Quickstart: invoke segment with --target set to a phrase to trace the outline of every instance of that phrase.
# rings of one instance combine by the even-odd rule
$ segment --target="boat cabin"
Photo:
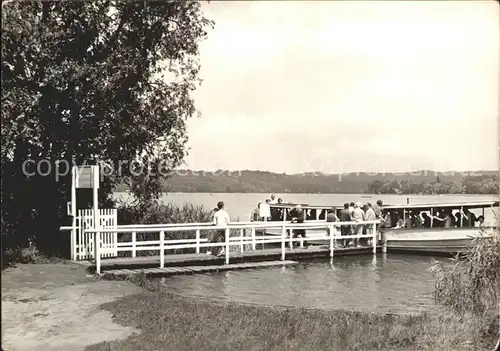
[[[468,227],[488,225],[493,226],[500,213],[500,201],[477,201],[475,202],[447,203],[419,204],[393,205],[384,205],[382,208],[382,217],[386,219],[385,224],[386,228],[441,227]],[[340,217],[340,212],[343,208],[343,205],[335,206],[323,206],[304,204],[299,204],[304,211],[306,221],[325,221],[328,211],[335,207],[337,217]],[[294,217],[294,213],[297,203],[282,203],[280,204],[271,204],[271,221],[289,221]]]
[[[481,202],[443,203],[425,204],[391,205],[382,207],[382,216],[386,219],[385,223],[386,227],[396,228],[403,228],[426,227],[430,228],[447,227],[464,227],[485,226],[483,225],[493,226],[495,222],[496,217],[500,215],[499,208],[499,201],[484,201]]]
[[[340,215],[340,211],[344,206],[324,206],[303,204],[291,203],[283,203],[279,204],[271,204],[271,221],[290,221],[294,216],[294,212],[298,204],[304,211],[305,216],[305,220],[310,221],[325,221],[328,211],[332,209],[332,207],[336,207],[336,215],[339,216]]]

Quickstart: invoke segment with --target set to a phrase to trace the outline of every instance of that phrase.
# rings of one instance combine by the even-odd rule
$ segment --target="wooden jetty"
[[[199,274],[235,270],[252,269],[294,265],[299,262],[286,260],[284,261],[274,261],[254,262],[238,263],[226,265],[225,264],[219,265],[187,266],[175,267],[132,269],[121,269],[107,270],[102,273],[106,277],[125,277],[133,275],[142,274],[149,276],[161,277],[186,274]]]
[[[286,249],[286,257],[290,260],[282,261],[280,260],[282,253],[281,248],[274,248],[251,251],[239,252],[231,252],[231,264],[225,265],[225,257],[220,257],[204,254],[179,254],[165,255],[163,268],[158,268],[160,265],[160,256],[124,257],[101,259],[101,270],[103,274],[127,275],[134,274],[138,274],[142,272],[156,276],[167,276],[175,274],[176,270],[183,274],[205,273],[215,271],[224,271],[233,269],[254,268],[260,268],[278,265],[284,262],[296,262],[292,260],[305,260],[324,259],[330,257],[330,251],[328,247],[320,246],[316,247]],[[363,247],[337,248],[335,251],[335,256],[367,254],[372,252],[372,246]],[[79,263],[93,269],[95,268],[94,261],[79,261]],[[382,248],[378,246],[377,251],[381,252]],[[214,269],[213,267],[227,267]]]
[[[367,221],[365,222],[336,222],[302,223],[269,222],[237,223],[222,227],[207,224],[197,225],[186,224],[124,226],[113,228],[91,228],[85,230],[84,236],[88,236],[89,246],[84,246],[87,254],[92,253],[94,266],[97,274],[114,269],[171,268],[194,266],[233,266],[240,263],[308,259],[332,257],[339,255],[377,253],[378,233],[375,228],[379,221]],[[343,225],[367,225],[371,228],[367,234],[341,236],[339,227]],[[343,248],[338,246],[337,241],[371,239],[371,246]],[[213,231],[214,229],[225,232],[223,242],[210,242],[201,236],[201,231]],[[303,237],[293,235],[294,230],[323,229],[325,234]],[[267,236],[256,236],[257,231],[269,229],[280,229],[281,235]],[[201,253],[203,247],[210,251],[222,248],[226,251],[222,258]],[[302,247],[305,241],[312,242],[319,239],[329,245]],[[114,243],[109,241],[109,237],[126,238],[123,234],[128,234],[128,241],[118,240]],[[139,233],[148,233],[149,240],[138,240]],[[183,250],[194,250],[194,254],[173,254]],[[140,252],[157,253],[157,256],[142,256]],[[184,233],[184,238],[176,238],[173,233]],[[121,257],[123,252],[129,252],[131,257]],[[188,238],[185,233],[194,233],[194,238]],[[268,243],[279,248],[264,248]],[[80,245],[74,245],[75,250],[81,250]],[[159,240],[150,240],[156,236]],[[299,245],[298,249],[293,247]]]

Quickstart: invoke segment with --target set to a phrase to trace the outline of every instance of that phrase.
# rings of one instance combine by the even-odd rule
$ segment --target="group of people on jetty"
[[[484,224],[484,216],[477,216],[466,208],[462,210],[442,209],[436,209],[434,214],[419,210],[406,209],[384,209],[383,200],[378,200],[375,204],[355,202],[345,203],[342,209],[338,210],[335,206],[328,210],[322,209],[317,217],[317,209],[312,208],[305,209],[299,204],[292,208],[283,208],[269,206],[275,204],[283,204],[282,198],[277,199],[273,193],[270,198],[258,204],[251,216],[251,221],[281,221],[285,219],[298,220],[312,220],[343,221],[341,222],[352,221],[356,222],[365,221],[381,220],[381,228],[415,228],[422,227],[427,228],[450,227],[474,227],[477,222],[480,227]],[[367,227],[360,228],[356,227],[348,231],[354,234],[358,234]]]
[[[376,230],[380,228],[403,228],[474,227],[477,222],[480,227],[484,225],[484,216],[476,216],[467,207],[460,210],[444,209],[437,209],[434,214],[423,211],[408,209],[383,209],[383,200],[378,200],[375,204],[355,202],[345,203],[340,211],[335,207],[328,209],[303,208],[300,204],[290,207],[276,207],[270,205],[285,205],[282,198],[278,198],[273,194],[263,202],[258,203],[257,208],[252,212],[251,221],[279,221],[288,220],[292,223],[302,223],[306,220],[326,220],[326,222],[363,222],[380,220],[380,224]],[[341,236],[358,235],[369,233],[373,230],[373,224],[359,224],[340,225]],[[224,204],[221,200],[213,211],[213,222],[215,226],[226,227],[230,222],[230,216],[224,208]],[[225,241],[225,229],[216,230],[209,242],[213,243]],[[362,246],[362,240],[356,238],[355,242],[344,240],[343,246]],[[305,229],[294,229],[293,237],[305,237]],[[225,253],[223,248],[217,256],[221,256]],[[304,245],[306,248],[308,242],[304,241]],[[321,210],[318,216],[317,210]],[[209,250],[207,254],[213,254]],[[370,245],[369,241],[365,242]]]

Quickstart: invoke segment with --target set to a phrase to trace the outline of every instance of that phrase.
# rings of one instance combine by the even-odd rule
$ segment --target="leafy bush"
[[[451,268],[445,269],[441,263],[437,263],[431,268],[436,277],[436,300],[450,307],[463,319],[467,318],[469,323],[476,324],[478,338],[489,337],[493,339],[499,331],[500,304],[500,232],[497,225],[497,228],[476,238],[474,244],[465,252],[455,258]],[[496,350],[500,345],[500,334],[498,339]]]
[[[134,204],[124,204],[118,210],[118,222],[120,225],[135,224],[158,224],[181,223],[202,223],[211,221],[211,211],[202,206],[187,204],[180,206],[172,204],[164,204],[153,202],[148,205]],[[195,232],[190,231],[184,232],[165,232],[165,239],[195,239]],[[159,232],[143,232],[141,233],[136,233],[136,241],[159,241]],[[131,241],[131,234],[128,233],[118,234],[118,242],[127,242]],[[151,251],[137,251],[137,256],[144,256],[159,255],[158,251],[153,250]],[[173,251],[171,253],[187,253],[194,252],[194,249],[182,249]],[[130,256],[131,252],[122,252],[119,256]],[[206,238],[206,235],[201,236]]]
[[[7,248],[2,252],[3,256],[3,261],[8,264],[15,263],[38,263],[45,262],[47,258],[44,254],[39,251],[33,241],[30,240],[27,247],[18,246],[14,248]]]
[[[158,224],[181,223],[203,223],[212,222],[213,209],[208,209],[203,206],[190,204],[176,205],[171,203],[165,204],[153,202],[146,206],[136,202],[130,203],[122,203],[118,211],[118,222],[120,225],[133,224]],[[179,232],[165,232],[165,239],[195,239],[196,235],[194,231],[181,231]],[[145,232],[143,233],[136,233],[136,241],[159,241],[159,232]],[[146,250],[142,251],[137,251],[137,256],[146,256],[159,255],[158,251],[153,250],[151,251]],[[131,233],[118,234],[118,242],[124,242],[131,241]],[[200,232],[200,237],[209,239],[215,232],[209,229],[205,229]],[[170,253],[194,253],[196,249],[181,249],[168,252]],[[234,229],[229,233],[232,237],[241,235],[240,229]],[[130,256],[131,252],[122,252],[119,256]],[[239,250],[238,246],[231,246],[230,251]]]

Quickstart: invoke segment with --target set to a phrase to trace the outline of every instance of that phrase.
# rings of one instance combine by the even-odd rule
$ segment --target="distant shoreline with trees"
[[[261,171],[228,171],[220,170],[213,172],[202,171],[180,170],[171,173],[170,177],[162,181],[162,192],[209,193],[319,193],[325,194],[334,193],[390,194],[409,195],[435,195],[454,194],[475,195],[482,194],[487,195],[500,194],[498,171],[456,172],[439,172],[424,170],[405,174],[397,173],[371,173],[332,174],[312,173],[292,174],[276,173]],[[115,192],[123,192],[130,189],[123,181],[115,187]]]

